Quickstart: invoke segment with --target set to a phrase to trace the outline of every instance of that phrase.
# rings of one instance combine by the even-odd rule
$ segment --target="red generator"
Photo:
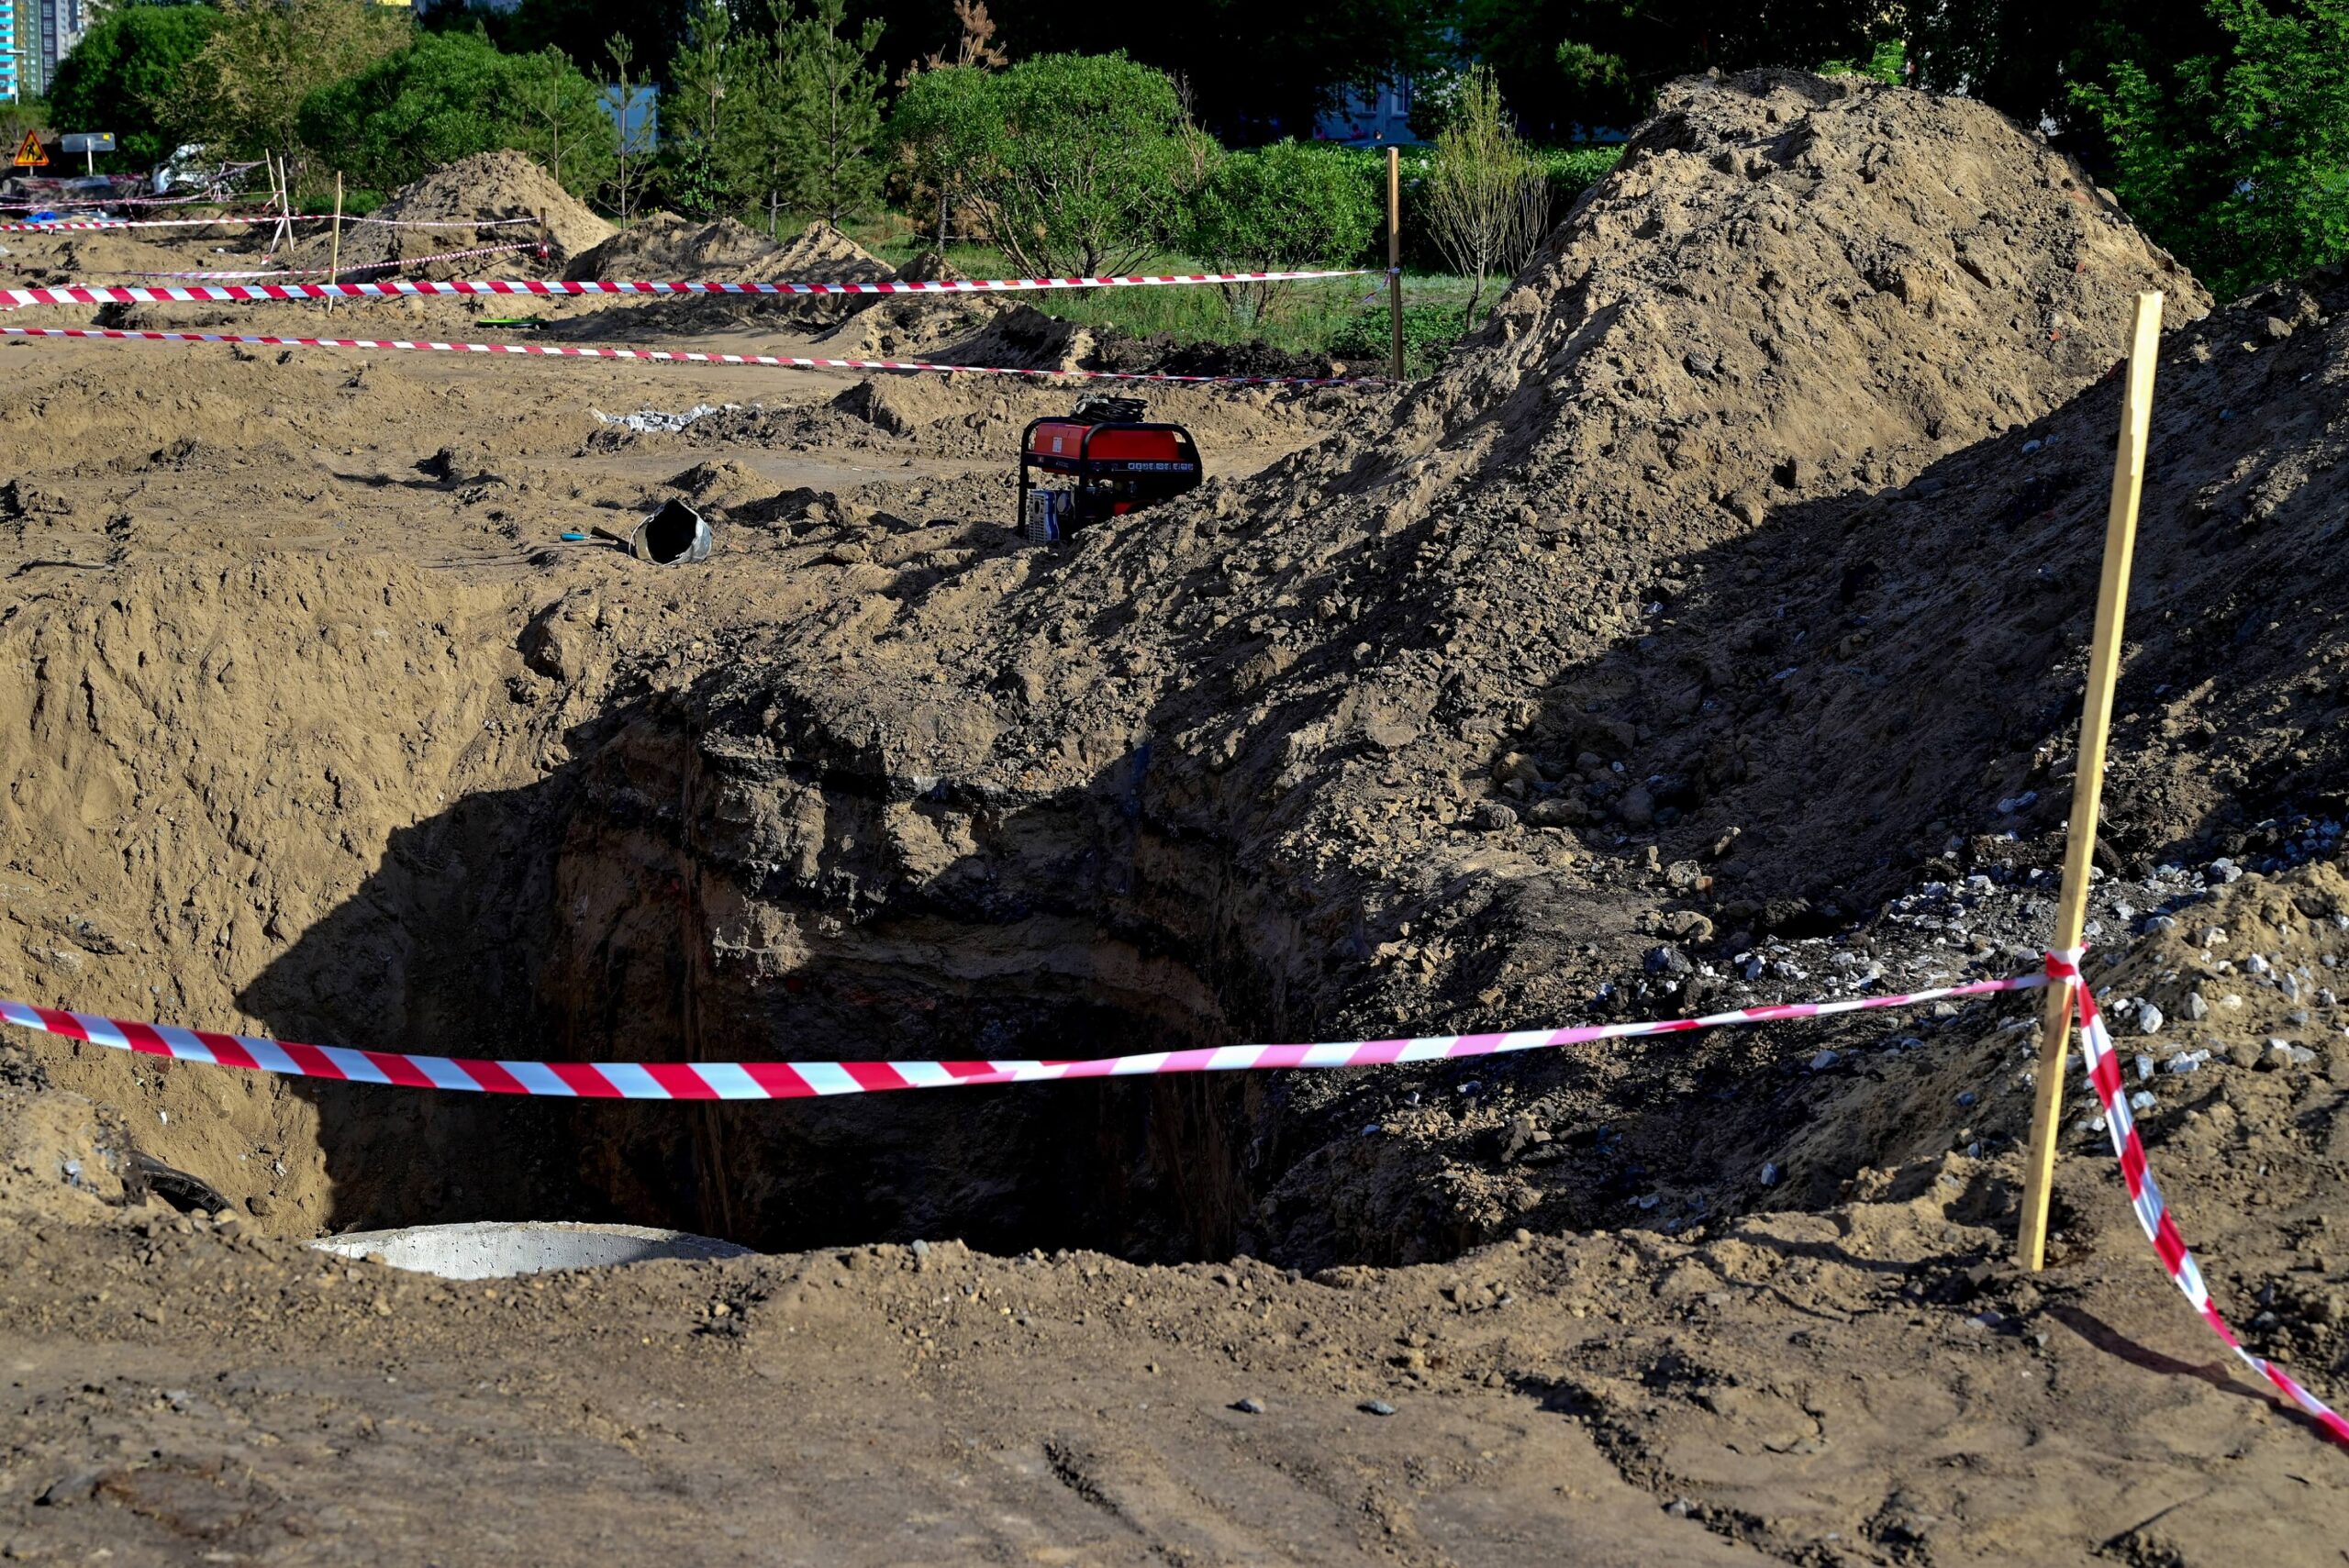
[[[1146,422],[1144,402],[1130,397],[1090,396],[1081,399],[1070,415],[1036,419],[1023,432],[1019,465],[1019,516],[1023,532],[1032,543],[1050,545],[1064,541],[1078,528],[1183,494],[1202,483],[1203,466],[1191,434],[1179,425]],[[1073,483],[1066,487],[1039,485],[1033,476],[1038,473],[1067,476]]]

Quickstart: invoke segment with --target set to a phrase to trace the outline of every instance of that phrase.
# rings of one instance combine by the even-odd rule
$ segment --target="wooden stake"
[[[1404,376],[1404,336],[1400,264],[1399,148],[1390,145],[1387,149],[1387,227],[1391,334],[1390,376],[1398,381]]]
[[[333,219],[328,281],[330,284],[340,281],[340,250],[344,196],[343,174],[339,170],[336,174],[334,216]],[[330,314],[334,301],[330,297],[326,301],[327,313]]]
[[[2159,292],[2139,293],[2110,497],[2087,683],[2079,733],[2075,789],[2053,948],[2059,952],[2076,950],[2083,939],[2112,703],[2121,654],[2123,625],[2143,474],[2164,297]],[[2018,1256],[2029,1271],[2042,1269],[2074,996],[2070,983],[2048,987],[2036,1073],[2034,1111],[2018,1239]]]
[[[278,221],[273,229],[270,245],[264,260],[273,262],[279,249],[291,246],[290,197],[285,178],[277,156],[273,152],[265,151],[265,166],[269,172],[273,191],[279,215]]]

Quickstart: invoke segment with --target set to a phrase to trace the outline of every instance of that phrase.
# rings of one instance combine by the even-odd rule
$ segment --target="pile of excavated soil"
[[[659,212],[575,259],[563,276],[575,281],[691,281],[862,283],[890,281],[896,272],[836,229],[820,222],[779,243],[730,217],[698,225],[675,215]],[[582,321],[570,329],[579,337],[605,338],[649,331],[694,333],[742,326],[824,327],[852,319],[873,305],[876,296],[721,296],[694,295],[627,305]]]
[[[393,194],[371,217],[383,219],[492,224],[498,220],[527,219],[527,224],[478,228],[394,228],[376,224],[355,224],[346,228],[341,257],[346,269],[404,259],[539,239],[538,221],[543,217],[549,238],[549,256],[542,261],[532,256],[523,276],[561,276],[568,260],[606,242],[615,233],[611,226],[572,195],[531,159],[509,149],[476,154],[448,165]],[[514,256],[440,264],[414,275],[453,276],[507,275],[490,262],[512,262]]]
[[[914,932],[950,925],[997,943],[996,973],[1022,974],[1030,1018],[1066,1006],[1132,1008],[1165,1043],[1475,1027],[1675,1001],[1635,972],[1658,935],[1813,934],[1848,923],[1811,869],[1897,850],[1911,834],[1851,801],[1791,885],[1733,854],[1727,873],[1685,871],[1734,828],[1774,829],[1725,797],[1769,740],[1759,714],[1692,755],[1655,750],[1657,683],[1573,683],[1654,638],[1717,556],[1793,509],[1906,483],[1937,457],[2046,413],[2106,371],[2122,344],[2134,289],[2166,283],[2189,317],[2201,293],[2043,144],[1980,105],[1781,73],[1684,84],[1511,289],[1494,325],[1399,402],[1346,404],[1351,424],[1265,472],[1104,528],[1056,560],[983,556],[945,579],[902,582],[848,566],[833,607],[775,636],[662,726],[725,721],[729,739],[664,787],[741,799],[754,828],[705,824],[704,862],[773,937],[709,977],[710,1018],[743,1019],[734,1048],[917,1018],[944,1051],[997,1055],[1000,1020],[920,960]],[[1139,1166],[1204,1233],[1302,1260],[1439,1253],[1542,1206],[1546,1183],[1482,1169],[1438,1179],[1472,1129],[1339,1154],[1350,1102],[1299,1136],[1334,1084],[1317,1079],[1246,1100],[1158,1101],[1153,1116],[1236,1125],[1229,1165]],[[1668,690],[1698,717],[1801,694],[1777,662],[1750,689],[1733,666]],[[1666,1059],[1627,1045],[1579,1106],[1638,1104]],[[1119,945],[1067,973],[1039,931],[1112,932]],[[1899,766],[1956,782],[1987,762],[1935,748]],[[797,825],[809,812],[866,823],[834,839]],[[1340,1203],[1327,1162],[1369,1162]],[[898,1150],[873,1132],[871,1191]],[[913,1111],[889,1118],[912,1140],[942,1135]]]
[[[942,352],[960,352],[1008,312],[1027,308],[1001,295],[887,295],[817,335],[818,352],[832,358],[936,361]],[[967,355],[952,362],[980,363]]]
[[[732,217],[699,224],[674,214],[656,213],[574,258],[562,275],[573,281],[666,280],[671,281],[821,282],[826,283],[889,281],[896,275],[892,269],[833,228],[819,222],[780,244]]]

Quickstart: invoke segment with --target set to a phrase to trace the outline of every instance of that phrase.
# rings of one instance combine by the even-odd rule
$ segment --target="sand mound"
[[[1753,539],[1716,558],[1644,649],[1575,683],[1576,695],[1667,671],[1610,712],[1653,735],[1644,753],[1676,773],[1742,735],[1747,782],[1722,806],[1740,819],[1782,826],[1745,858],[1788,891],[1856,906],[1921,863],[1950,876],[1992,864],[2046,863],[2058,850],[2069,795],[2067,755],[2100,550],[2120,389],[2105,383],[2047,417],[1954,455],[1901,491],[1787,508]],[[2349,810],[2349,696],[2334,673],[2349,652],[2344,508],[2322,477],[2349,458],[2349,285],[2336,273],[2270,290],[2170,334],[2156,394],[2154,477],[2143,507],[2122,719],[2100,837],[2110,870],[2163,860],[2272,854]],[[1690,709],[1691,682],[1714,700]]]
[[[563,275],[574,281],[881,282],[896,276],[890,267],[829,226],[818,222],[780,244],[730,217],[699,225],[672,214],[660,212],[575,259]],[[570,327],[569,335],[585,338],[624,337],[650,332],[699,332],[752,324],[809,328],[834,325],[867,308],[879,296],[696,296],[662,298],[607,311]]]
[[[826,356],[845,358],[932,359],[970,341],[1008,311],[1021,308],[1002,295],[887,295],[818,335],[816,340]],[[954,362],[978,363],[967,358]]]
[[[1022,302],[985,321],[975,334],[924,356],[938,362],[1035,370],[1073,371],[1086,365],[1094,348],[1094,331],[1090,328],[1046,314]]]
[[[551,253],[545,262],[529,257],[529,275],[556,275],[567,259],[601,243],[613,234],[612,227],[565,191],[544,170],[518,151],[500,150],[477,154],[444,167],[394,194],[372,217],[436,222],[545,218]],[[411,229],[357,224],[346,230],[342,254],[345,267],[537,239],[536,227]],[[479,275],[500,269],[483,265],[513,258],[483,258],[438,267],[428,275]]]
[[[895,272],[829,225],[818,223],[780,244],[731,217],[698,224],[670,213],[658,213],[576,257],[562,274],[570,280],[870,282],[892,280]]]

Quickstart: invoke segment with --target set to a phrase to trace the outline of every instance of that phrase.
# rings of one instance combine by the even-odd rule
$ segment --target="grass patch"
[[[1039,310],[1063,319],[1142,337],[1166,335],[1180,342],[1242,343],[1258,340],[1293,353],[1327,354],[1364,373],[1382,373],[1389,354],[1390,332],[1386,278],[1376,272],[1359,276],[1278,285],[1261,309],[1254,294],[1209,285],[1160,285],[1040,292],[1022,297]],[[1410,377],[1430,374],[1462,335],[1471,280],[1449,274],[1407,272],[1405,277],[1405,371]],[[1006,276],[1007,262],[989,246],[950,245],[948,262],[965,276]],[[918,234],[874,232],[855,236],[884,260],[899,266],[928,247]],[[1192,257],[1170,253],[1152,257],[1134,271],[1143,274],[1184,273],[1207,270]],[[1489,299],[1499,291],[1489,286],[1478,317],[1489,313]]]

